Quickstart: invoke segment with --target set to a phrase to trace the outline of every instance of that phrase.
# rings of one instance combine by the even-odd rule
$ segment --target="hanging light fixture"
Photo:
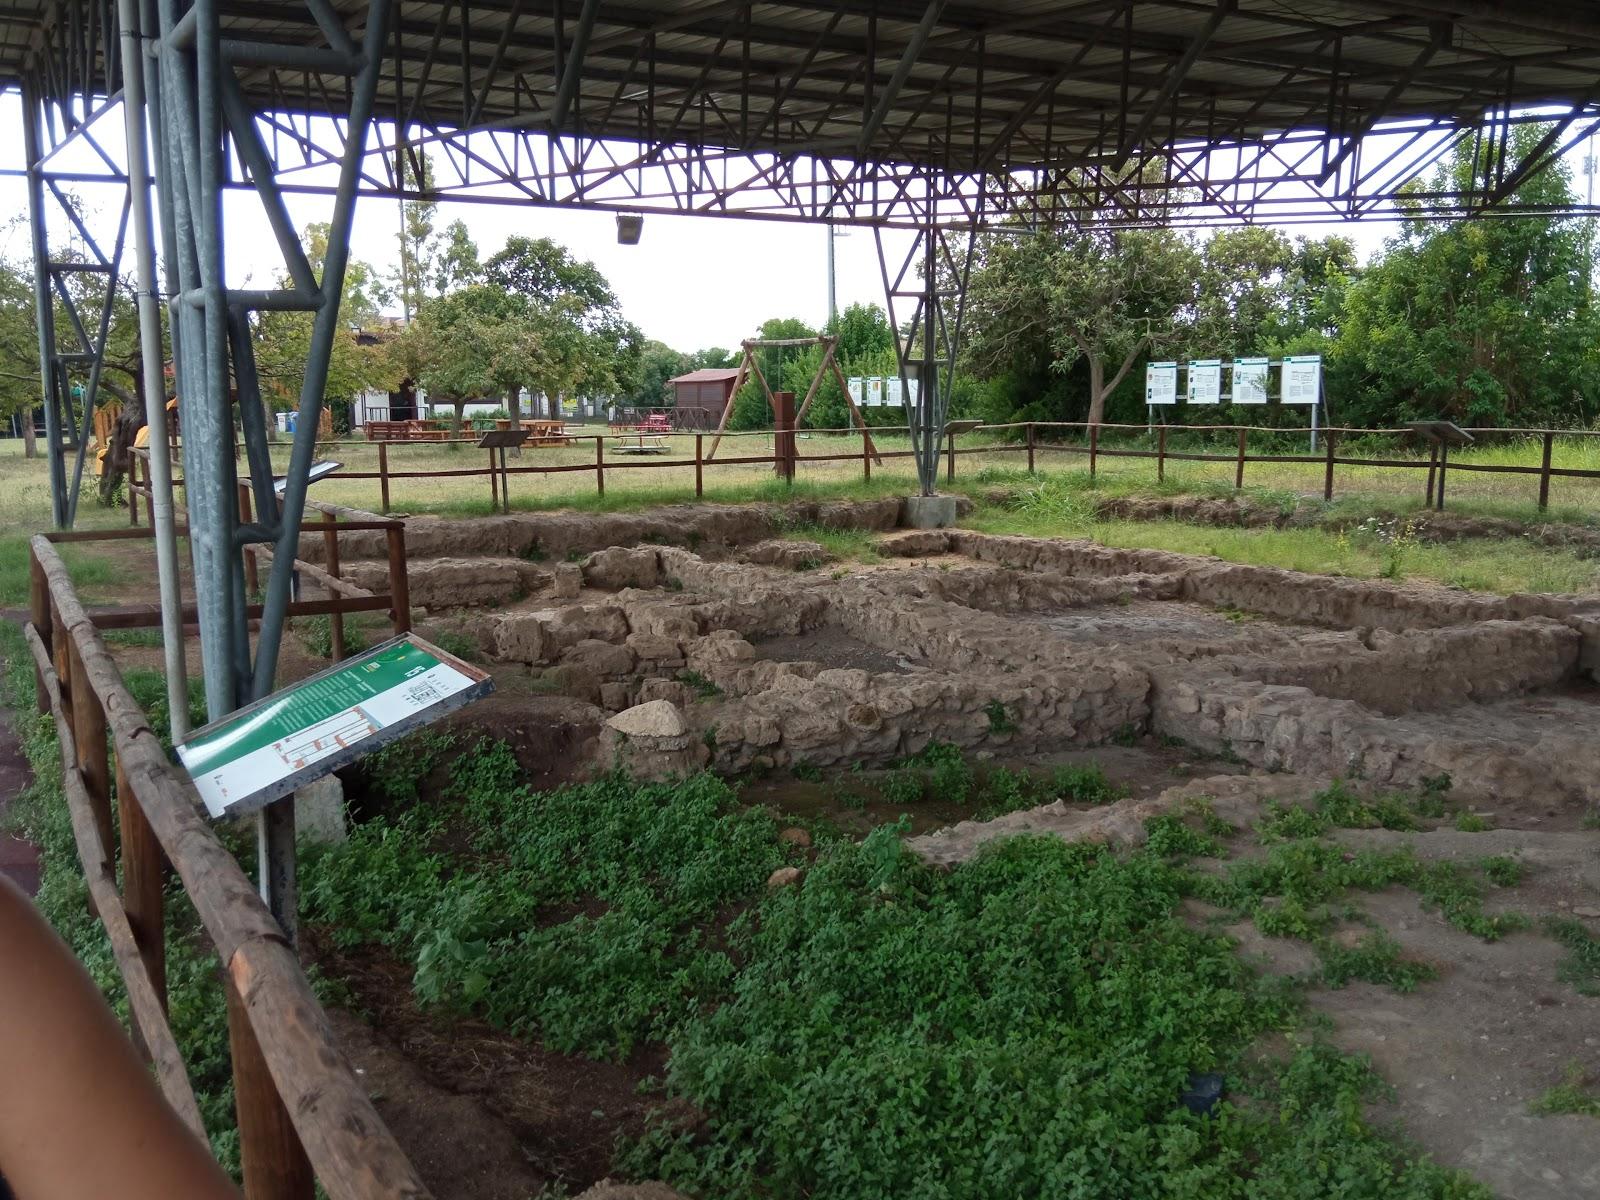
[[[643,214],[631,213],[619,213],[616,215],[617,239],[618,243],[624,245],[635,245],[639,243],[642,231]]]

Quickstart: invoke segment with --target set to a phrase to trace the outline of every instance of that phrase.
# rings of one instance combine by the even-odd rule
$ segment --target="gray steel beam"
[[[149,437],[150,512],[154,538],[161,609],[164,670],[171,736],[180,741],[189,732],[186,664],[168,438],[160,303],[156,291],[156,257],[150,191],[150,165],[146,133],[146,75],[154,63],[143,53],[143,19],[135,0],[117,0],[120,49],[124,86],[124,118],[143,388]]]
[[[945,0],[929,0],[920,19],[912,33],[890,78],[877,98],[875,106],[863,124],[857,139],[857,146],[863,151],[869,146],[887,118],[899,93],[907,81],[945,6]]]
[[[23,92],[23,129],[32,248],[34,263],[34,293],[45,419],[45,435],[53,524],[56,529],[68,528],[67,484],[59,406],[60,383],[57,377],[54,313],[45,206],[40,127],[44,115],[42,100],[34,88],[25,85]]]
[[[558,132],[564,128],[571,105],[577,94],[592,32],[599,9],[599,0],[584,0],[577,25],[573,32],[570,47],[564,59],[560,60],[560,73],[555,97],[550,110],[549,124],[552,132]]]

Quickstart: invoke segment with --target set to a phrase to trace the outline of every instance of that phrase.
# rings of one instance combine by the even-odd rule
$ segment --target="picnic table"
[[[662,436],[640,428],[630,432],[613,435],[614,448],[618,453],[629,454],[662,454],[667,452],[668,448]]]

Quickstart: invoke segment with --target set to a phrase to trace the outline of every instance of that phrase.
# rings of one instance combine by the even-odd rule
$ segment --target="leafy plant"
[[[1568,956],[1557,966],[1557,978],[1571,985],[1581,994],[1588,996],[1600,995],[1600,939],[1593,936],[1582,923],[1575,919],[1566,917],[1547,917],[1544,923],[1545,931],[1568,951]]]
[[[996,699],[988,702],[984,707],[984,711],[989,723],[989,731],[993,734],[1009,734],[1017,732],[1019,727],[1002,701]]]
[[[722,695],[723,691],[719,686],[699,672],[689,669],[678,671],[677,680],[690,688],[699,699],[708,699]]]
[[[1546,1115],[1573,1114],[1600,1118],[1600,1096],[1588,1084],[1586,1073],[1581,1063],[1573,1062],[1568,1064],[1564,1070],[1562,1083],[1546,1091],[1529,1106],[1533,1112]]]

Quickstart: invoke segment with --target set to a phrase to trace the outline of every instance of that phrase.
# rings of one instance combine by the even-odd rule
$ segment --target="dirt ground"
[[[436,1195],[454,1200],[526,1200],[547,1186],[579,1191],[608,1175],[618,1136],[639,1135],[650,1112],[661,1105],[660,1098],[640,1086],[663,1072],[666,1054],[661,1047],[644,1047],[623,1063],[603,1062],[554,1052],[496,1031],[481,1021],[420,1012],[412,998],[410,971],[378,948],[340,951],[313,929],[307,938],[306,957],[350,987],[352,1004],[335,1019],[341,1045],[364,1073],[377,1107]]]
[[[960,745],[980,768],[1097,765],[1140,806],[1195,780],[1304,794],[1342,775],[1366,789],[1410,788],[1443,772],[1495,828],[1484,833],[1345,831],[1332,835],[1352,849],[1409,843],[1426,860],[1515,856],[1528,873],[1491,900],[1529,916],[1533,926],[1491,944],[1457,930],[1403,889],[1349,900],[1439,976],[1406,994],[1362,982],[1308,994],[1342,1048],[1368,1055],[1394,1094],[1373,1110],[1430,1154],[1514,1200],[1600,1195],[1595,1119],[1534,1114],[1530,1107],[1571,1066],[1600,1079],[1600,1003],[1556,978],[1564,951],[1538,928],[1546,915],[1570,915],[1600,934],[1600,746],[1597,738],[1600,607],[1592,598],[1490,597],[1442,588],[1330,579],[1167,554],[974,535],[917,553],[819,571],[783,572],[648,544],[637,558],[593,564],[561,547],[550,561],[585,562],[581,590],[509,595],[503,603],[430,611],[429,620],[472,637],[488,657],[498,694],[457,717],[454,725],[508,740],[535,787],[549,787],[620,762],[666,774],[709,766],[750,778],[742,800],[858,837],[902,812],[858,787],[933,737]],[[335,1014],[340,1036],[395,1131],[437,1194],[473,1200],[523,1200],[552,1184],[577,1191],[609,1173],[617,1135],[637,1132],[655,1100],[638,1086],[665,1068],[660,1047],[615,1064],[556,1054],[473,1021],[418,1011],[407,971],[380,951],[339,952],[311,932],[311,957],[350,988],[352,1013]],[[1263,937],[1250,922],[1229,927],[1243,953],[1273,972],[1308,973],[1318,964],[1308,943]],[[684,727],[638,747],[606,724],[627,708],[665,699]],[[551,532],[511,519],[478,530],[512,580],[529,568],[507,537],[553,546]],[[110,546],[127,565],[130,604],[155,600],[147,543]],[[913,806],[910,834],[925,834],[971,815],[938,801]],[[290,681],[326,666],[290,634],[280,675]],[[159,646],[118,646],[119,662],[160,669]],[[435,567],[462,552],[434,521]],[[606,518],[591,519],[597,549],[609,547]],[[1249,834],[1229,847],[1239,857],[1262,852]]]
[[[1365,982],[1311,990],[1309,1002],[1332,1021],[1334,1040],[1344,1049],[1369,1056],[1393,1093],[1372,1110],[1441,1162],[1465,1169],[1500,1195],[1517,1200],[1556,1200],[1600,1194],[1600,1161],[1594,1117],[1534,1113],[1529,1107],[1573,1066],[1591,1078],[1600,1075],[1600,997],[1586,997],[1556,977],[1563,950],[1535,926],[1491,943],[1467,934],[1422,906],[1414,892],[1396,889],[1357,897],[1356,907],[1399,943],[1406,958],[1435,966],[1439,977],[1406,994]],[[1524,913],[1536,922],[1542,914],[1580,915],[1593,932],[1600,924],[1600,832],[1509,828],[1469,834],[1446,828],[1416,834],[1346,829],[1332,836],[1353,849],[1392,849],[1409,844],[1422,859],[1470,863],[1491,855],[1510,855],[1525,865],[1528,875],[1492,909]],[[1227,927],[1243,954],[1274,972],[1296,974],[1315,968],[1315,956],[1306,942],[1262,936],[1250,921]]]

